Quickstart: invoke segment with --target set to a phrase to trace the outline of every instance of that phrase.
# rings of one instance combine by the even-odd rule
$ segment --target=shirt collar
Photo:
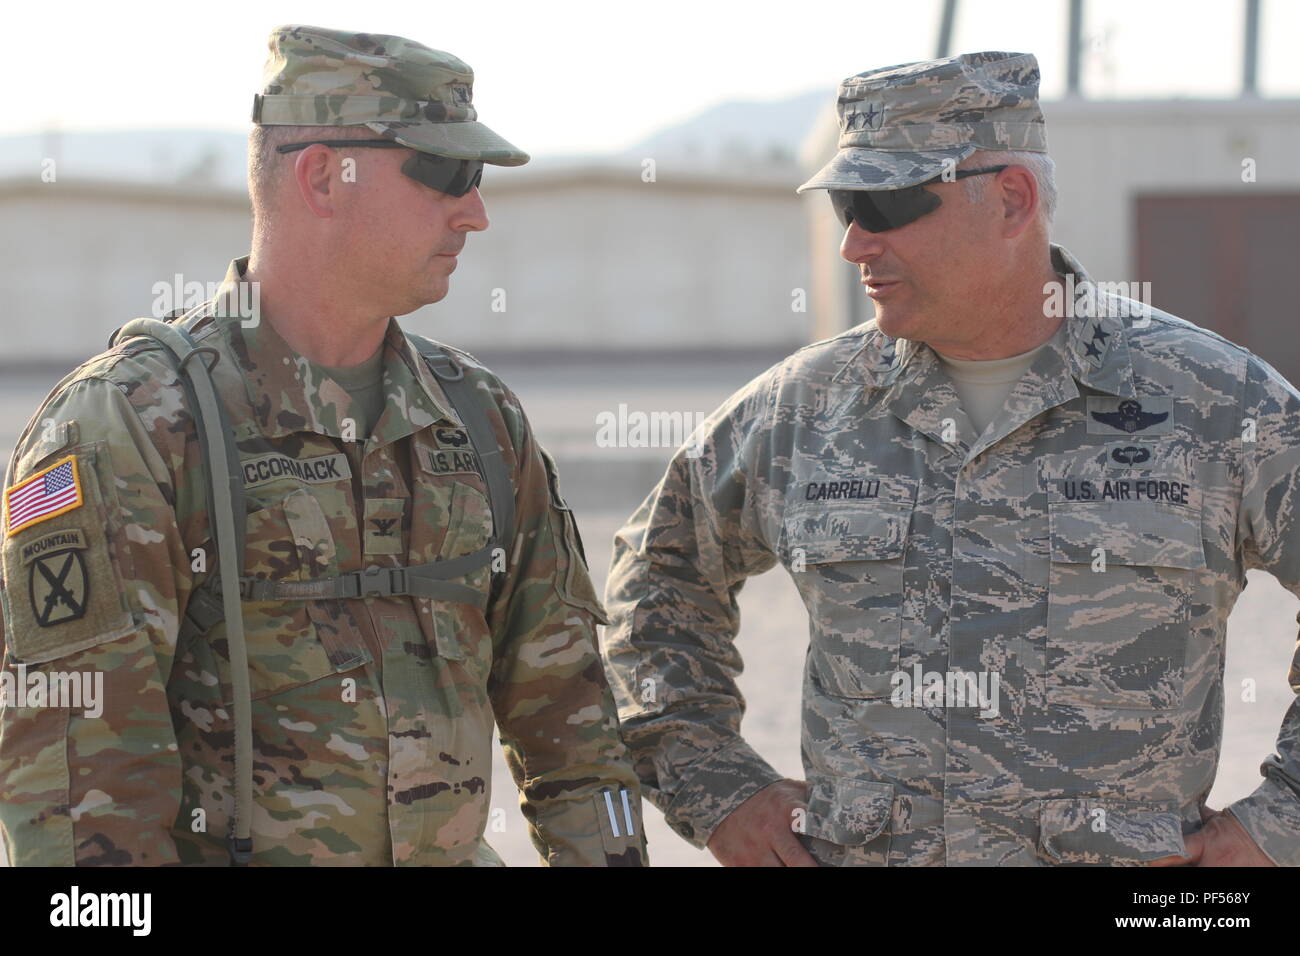
[[[1038,371],[1052,364],[1089,388],[1119,396],[1136,397],[1131,360],[1124,329],[1131,320],[1133,305],[1099,288],[1076,258],[1062,246],[1050,244],[1053,266],[1063,279],[1060,300],[1065,321],[1034,360],[1033,369]],[[938,361],[938,355],[924,343],[886,336],[873,326],[867,330],[864,344],[847,360],[834,377],[837,382],[861,384],[876,388],[909,382],[925,371],[929,361]],[[1056,358],[1046,359],[1048,351]]]
[[[233,259],[208,311],[224,332],[247,391],[248,401],[263,435],[273,438],[306,431],[343,439],[352,401],[347,391],[317,364],[293,351],[263,316],[256,296],[244,279],[249,257]],[[383,353],[384,411],[372,429],[367,444],[375,447],[388,444],[441,421],[456,425],[463,424],[433,373],[399,327],[395,318],[390,318],[385,334]]]

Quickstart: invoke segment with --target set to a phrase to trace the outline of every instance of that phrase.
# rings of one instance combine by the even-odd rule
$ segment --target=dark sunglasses
[[[856,222],[864,229],[873,233],[888,231],[910,223],[940,207],[942,203],[940,197],[922,187],[944,180],[942,174],[919,184],[894,190],[830,190],[829,195],[836,217],[847,227]],[[960,179],[976,175],[1001,172],[1007,165],[955,171],[953,179]]]
[[[484,163],[480,160],[468,160],[445,157],[412,149],[412,156],[402,165],[401,170],[408,177],[426,186],[455,197],[463,196],[481,182]],[[281,145],[276,147],[279,153],[288,153],[316,144],[334,147],[409,148],[395,141],[378,139],[346,140],[312,141]]]

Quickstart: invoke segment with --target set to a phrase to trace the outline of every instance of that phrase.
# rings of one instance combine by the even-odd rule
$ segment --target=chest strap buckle
[[[373,567],[343,575],[345,590],[355,581],[356,594],[348,594],[347,597],[386,597],[399,596],[408,594],[406,575],[406,568],[389,568]]]

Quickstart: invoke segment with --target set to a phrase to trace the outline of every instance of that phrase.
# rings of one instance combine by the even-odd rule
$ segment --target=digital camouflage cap
[[[265,66],[262,91],[255,96],[252,121],[260,125],[361,126],[410,148],[458,159],[473,159],[504,166],[523,165],[531,157],[478,121],[472,101],[473,70],[457,57],[398,36],[340,31],[301,25],[275,27],[269,38],[270,55]]]
[[[837,154],[798,190],[892,190],[918,184],[942,174],[946,164],[954,166],[980,149],[1047,151],[1045,121],[1038,104],[1039,66],[1033,54],[982,52],[886,67],[847,78],[839,85],[837,107],[840,131]]]

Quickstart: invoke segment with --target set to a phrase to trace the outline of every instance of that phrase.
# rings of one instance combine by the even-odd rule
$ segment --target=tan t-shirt
[[[943,367],[951,379],[964,409],[971,420],[977,434],[981,434],[994,419],[1017,382],[1041,350],[1047,346],[1050,339],[1031,351],[1005,358],[986,360],[967,360],[950,358],[935,350]]]
[[[356,427],[356,437],[360,440],[367,439],[383,413],[384,402],[383,379],[384,349],[382,344],[370,358],[356,366],[342,367],[319,366],[332,378],[348,392],[354,403],[353,411],[357,418]]]

